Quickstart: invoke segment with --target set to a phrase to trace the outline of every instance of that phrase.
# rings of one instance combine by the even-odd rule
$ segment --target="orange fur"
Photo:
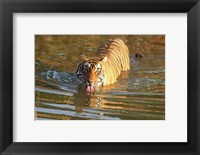
[[[130,69],[129,51],[128,48],[124,42],[120,39],[111,39],[105,42],[99,47],[97,52],[103,55],[108,57],[108,59],[107,61],[103,63],[103,65],[105,76],[104,85],[112,84],[112,83],[116,82],[119,75],[120,75],[121,71],[126,71]]]

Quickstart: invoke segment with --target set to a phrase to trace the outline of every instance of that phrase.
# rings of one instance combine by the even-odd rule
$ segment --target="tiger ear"
[[[79,60],[81,61],[88,60],[88,58],[84,55],[83,54],[81,55],[80,56]]]
[[[101,58],[100,61],[105,62],[107,62],[108,58],[106,55],[105,57]]]

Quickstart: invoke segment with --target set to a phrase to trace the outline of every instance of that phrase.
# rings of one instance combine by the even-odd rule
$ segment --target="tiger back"
[[[121,73],[121,71],[126,71],[130,69],[129,48],[128,50],[128,48],[124,42],[120,39],[109,39],[101,44],[97,51],[98,54],[109,57],[108,58],[107,60],[104,64],[104,72],[105,76],[104,85],[112,84],[116,82],[118,77]]]

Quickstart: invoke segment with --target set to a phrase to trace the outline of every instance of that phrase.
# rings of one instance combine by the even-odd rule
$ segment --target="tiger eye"
[[[88,70],[86,67],[83,71],[84,71],[85,73],[89,71]]]
[[[97,71],[95,72],[100,73],[101,72],[101,68],[97,68]]]

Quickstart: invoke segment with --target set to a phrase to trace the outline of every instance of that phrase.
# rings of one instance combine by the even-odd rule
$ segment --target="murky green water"
[[[68,36],[63,35],[58,36],[54,35],[37,35],[35,38],[35,49],[36,53],[35,62],[35,120],[43,119],[76,120],[159,120],[165,120],[165,37],[156,35],[134,35],[114,36],[102,35],[74,36],[76,35]],[[102,94],[87,96],[83,94],[77,93],[77,88],[78,82],[73,72],[78,64],[80,55],[84,54],[90,57],[96,55],[96,50],[102,41],[113,37],[117,37],[123,39],[129,48],[130,52],[131,69],[126,72],[122,72],[117,82],[111,85],[105,86]],[[145,55],[142,59],[136,58],[134,54],[137,52],[141,52]]]

